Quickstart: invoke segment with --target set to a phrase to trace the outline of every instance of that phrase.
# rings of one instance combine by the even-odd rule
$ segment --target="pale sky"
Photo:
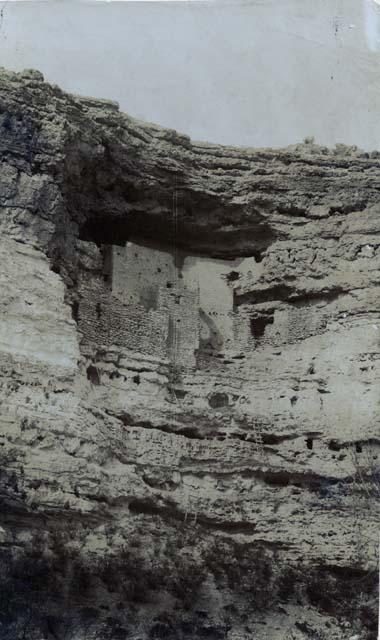
[[[16,70],[35,67],[44,73],[46,79],[71,92],[113,99],[120,103],[121,109],[136,117],[179,130],[195,139],[234,145],[257,146],[281,146],[301,141],[305,136],[315,136],[316,142],[330,145],[340,142],[357,145],[367,150],[380,149],[380,6],[373,0],[259,0],[199,2],[111,2],[70,0],[24,1],[3,0],[0,4],[0,65]]]

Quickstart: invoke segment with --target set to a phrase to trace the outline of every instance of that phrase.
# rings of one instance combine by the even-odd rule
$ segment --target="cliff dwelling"
[[[0,70],[1,198],[0,431],[0,549],[1,639],[188,640],[375,639],[377,624],[379,429],[379,186],[380,154],[342,145],[330,148],[307,142],[280,149],[245,149],[193,142],[185,135],[131,118],[113,102],[71,95],[45,81],[38,71],[11,72]]]
[[[97,337],[104,334],[104,344],[120,344],[126,348],[169,360],[190,369],[196,367],[196,354],[218,354],[232,357],[238,355],[242,347],[250,345],[250,324],[255,324],[254,317],[250,321],[234,307],[234,293],[239,282],[230,280],[231,270],[238,275],[238,280],[257,277],[260,271],[254,258],[245,258],[233,261],[212,259],[166,250],[146,246],[133,242],[127,242],[126,246],[104,245],[97,249],[99,260],[103,262],[101,273],[88,280],[85,273],[78,290],[79,296],[75,306],[75,314],[84,340],[90,340],[95,316]],[[257,342],[263,335],[267,321],[264,317],[262,330],[251,331]],[[131,330],[131,326],[147,327],[139,332]],[[270,320],[273,325],[273,312]]]

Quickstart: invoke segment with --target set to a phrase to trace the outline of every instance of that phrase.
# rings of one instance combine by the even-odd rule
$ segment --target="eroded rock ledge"
[[[17,74],[0,70],[1,223],[0,414],[3,590],[10,604],[0,612],[3,637],[15,638],[25,627],[48,638],[284,638],[286,630],[292,638],[376,637],[375,596],[379,477],[379,308],[380,154],[339,145],[332,150],[309,143],[282,149],[238,149],[190,141],[186,136],[129,118],[115,103],[69,95],[32,70]],[[38,583],[50,584],[50,600]]]

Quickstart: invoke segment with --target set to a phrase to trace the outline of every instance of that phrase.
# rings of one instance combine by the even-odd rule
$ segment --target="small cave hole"
[[[172,288],[172,286],[173,286],[171,282],[167,282],[166,287],[168,288]]]
[[[341,446],[338,441],[333,439],[332,441],[331,439],[328,445],[329,450],[336,451],[334,452],[339,452],[341,448]]]
[[[2,123],[3,127],[6,131],[11,131],[12,127],[12,123],[11,118],[9,115],[10,114],[5,114],[5,116]]]
[[[355,449],[357,453],[362,453],[362,447],[361,443],[357,442],[355,444]]]
[[[60,266],[56,264],[53,264],[51,268],[52,271],[57,274],[60,274]]]
[[[280,437],[273,434],[266,433],[268,434],[262,434],[261,437],[262,443],[265,445],[277,445],[281,442],[281,438]]]
[[[178,434],[186,437],[190,439],[199,439],[200,435],[198,429],[195,427],[187,426],[189,427],[185,427],[178,431]]]
[[[87,374],[87,378],[91,383],[95,385],[99,385],[100,383],[100,378],[98,370],[94,365],[89,365],[87,368],[86,372]]]
[[[264,257],[262,252],[258,251],[257,251],[252,254],[252,255],[256,263],[261,263]]]
[[[136,384],[140,384],[141,380],[140,379],[140,375],[138,374],[133,377],[133,382]]]
[[[309,437],[306,440],[306,445],[309,450],[312,450],[313,448],[313,438]]]
[[[294,406],[297,402],[298,398],[299,397],[295,395],[290,398],[291,406]]]
[[[187,391],[180,389],[175,388],[173,390],[177,399],[184,399],[187,394]]]
[[[79,302],[76,300],[74,300],[71,306],[72,313],[72,317],[75,322],[78,323],[79,319]]]
[[[237,280],[241,277],[240,276],[239,272],[235,271],[232,271],[227,274],[226,278],[228,282],[232,282]]]
[[[229,405],[229,398],[227,394],[225,393],[213,393],[208,399],[209,406],[214,409],[221,408]]]

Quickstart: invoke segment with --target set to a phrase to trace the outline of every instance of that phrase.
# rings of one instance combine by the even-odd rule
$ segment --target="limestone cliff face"
[[[330,150],[310,143],[279,150],[238,149],[191,142],[186,136],[129,118],[114,103],[64,94],[34,70],[16,74],[0,70],[0,201],[1,303],[0,330],[1,547],[9,559],[38,546],[47,573],[55,575],[55,598],[47,613],[39,600],[36,628],[48,638],[161,638],[316,638],[351,637],[356,624],[358,637],[371,637],[371,575],[375,571],[378,522],[379,376],[380,155],[342,146]],[[17,599],[14,608],[0,615],[4,638],[25,622]],[[14,572],[7,564],[8,587]]]

